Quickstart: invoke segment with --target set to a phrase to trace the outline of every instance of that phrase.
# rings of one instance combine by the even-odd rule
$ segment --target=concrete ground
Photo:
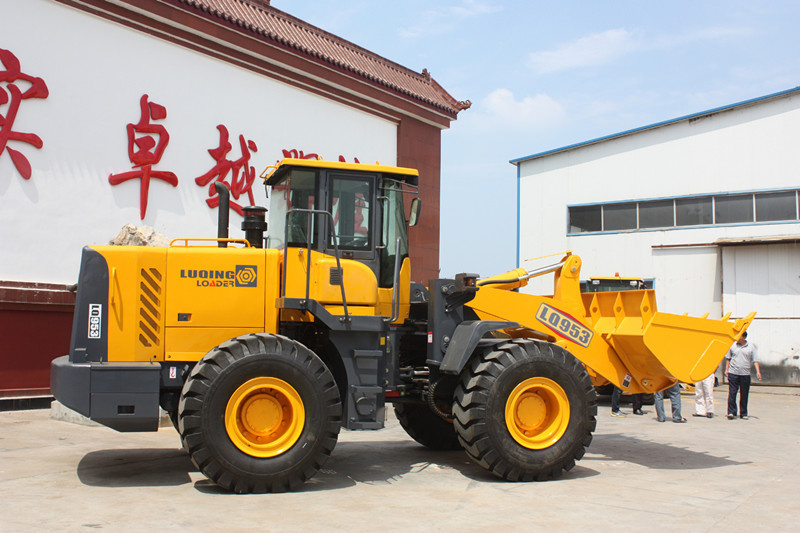
[[[154,433],[128,434],[51,419],[48,410],[0,412],[0,531],[76,531],[102,529],[117,531],[369,531],[431,530],[439,532],[534,531],[797,531],[800,513],[800,389],[756,387],[750,398],[751,419],[730,421],[725,418],[726,389],[719,387],[715,393],[717,418],[693,418],[693,396],[683,395],[683,413],[689,420],[687,424],[657,423],[653,406],[645,406],[646,416],[611,417],[608,402],[601,403],[594,441],[581,462],[557,481],[515,484],[499,480],[470,462],[462,452],[431,452],[409,439],[391,415],[384,430],[371,432],[342,432],[332,458],[302,492],[245,496],[222,493],[194,469],[171,426]]]

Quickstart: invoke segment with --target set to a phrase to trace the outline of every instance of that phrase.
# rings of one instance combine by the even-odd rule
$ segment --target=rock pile
[[[115,238],[109,241],[109,245],[149,246],[165,247],[169,246],[170,240],[162,234],[156,232],[152,227],[146,226],[137,227],[131,224],[125,224]]]

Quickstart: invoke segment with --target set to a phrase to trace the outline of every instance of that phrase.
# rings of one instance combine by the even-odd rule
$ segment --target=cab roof
[[[272,185],[281,179],[293,168],[318,169],[326,169],[351,172],[360,172],[379,173],[390,176],[395,179],[414,185],[418,183],[419,172],[415,169],[383,165],[378,163],[372,164],[353,163],[337,161],[328,161],[317,159],[303,159],[285,158],[273,166],[269,167],[265,170],[266,174],[262,173],[267,185]]]

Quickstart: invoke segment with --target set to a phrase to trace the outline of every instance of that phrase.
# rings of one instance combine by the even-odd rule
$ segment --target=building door
[[[722,247],[722,299],[723,313],[731,312],[732,318],[740,318],[753,311],[757,312],[755,320],[748,331],[748,339],[758,346],[764,382],[775,384],[791,384],[800,385],[800,243],[768,244]]]

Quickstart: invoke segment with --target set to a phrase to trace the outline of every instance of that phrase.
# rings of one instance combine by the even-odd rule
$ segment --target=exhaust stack
[[[245,232],[245,237],[252,247],[263,248],[264,238],[264,233],[267,229],[268,225],[265,219],[266,212],[266,208],[258,206],[246,206],[243,208],[244,214],[244,219],[241,225],[241,229]]]
[[[214,187],[219,196],[218,217],[218,239],[227,239],[229,236],[228,227],[229,229],[229,191],[224,183],[218,181],[214,183]],[[227,248],[227,242],[221,241],[217,244],[221,248]]]

